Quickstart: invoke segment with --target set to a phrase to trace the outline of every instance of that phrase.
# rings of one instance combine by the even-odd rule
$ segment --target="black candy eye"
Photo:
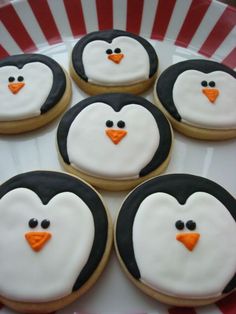
[[[201,82],[201,84],[203,87],[207,87],[208,84],[207,81],[206,82],[205,80]]]
[[[35,228],[38,224],[38,220],[34,218],[33,218],[29,220],[28,224],[30,228]]]
[[[114,52],[117,53],[121,53],[121,49],[119,48],[115,48]]]
[[[25,79],[24,78],[23,76],[19,76],[18,79],[19,82],[21,82]]]
[[[184,222],[182,220],[178,220],[177,222],[176,220],[175,227],[179,230],[183,230],[184,228]]]
[[[106,54],[112,54],[114,52],[110,49],[107,49],[106,52]]]
[[[189,220],[188,222],[187,220],[186,227],[190,230],[195,230],[196,228],[196,224],[193,220]]]
[[[109,120],[106,121],[106,126],[108,127],[112,127],[113,125],[113,121]]]
[[[214,81],[210,81],[209,84],[210,87],[215,87],[215,85],[216,85]]]
[[[11,75],[8,79],[9,82],[14,82],[15,80],[16,79],[12,76]]]
[[[50,225],[50,221],[46,219],[44,219],[41,223],[41,227],[45,229],[47,229]]]
[[[117,126],[120,128],[124,128],[125,126],[125,122],[121,120],[120,119],[117,123]]]

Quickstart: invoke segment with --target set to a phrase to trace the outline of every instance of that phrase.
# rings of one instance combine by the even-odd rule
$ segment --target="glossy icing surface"
[[[234,275],[236,270],[236,251],[231,249],[235,246],[236,232],[236,224],[233,218],[227,210],[224,205],[211,195],[203,192],[196,192],[189,197],[184,205],[179,204],[175,198],[165,193],[155,193],[149,196],[141,203],[134,220],[133,229],[133,235],[134,253],[141,276],[140,280],[155,289],[170,295],[197,298],[219,296],[227,284]],[[181,233],[183,234],[197,233],[201,236],[192,251],[189,251],[183,244],[176,240],[176,235]],[[186,227],[186,222],[192,220],[196,223],[196,228],[193,232]],[[180,231],[175,226],[175,222],[181,219],[185,224],[185,228]]]
[[[115,112],[110,106],[104,103],[94,103],[82,111],[74,120],[71,126],[68,134],[67,145],[68,153],[70,160],[72,166],[95,176],[111,178],[134,178],[138,177],[141,170],[150,162],[158,147],[160,134],[155,120],[150,112],[143,107],[136,104],[130,104],[122,108],[119,112]],[[121,130],[117,125],[118,121],[124,121],[126,126],[122,129],[128,133],[116,146],[105,133],[108,129]],[[112,120],[115,125],[111,128],[106,128],[106,120]]]
[[[0,246],[2,253],[0,259],[0,294],[12,300],[31,302],[44,302],[54,300],[69,295],[72,291],[77,290],[87,281],[96,269],[103,255],[106,246],[108,221],[104,206],[98,195],[86,184],[75,178],[65,174],[45,171],[35,171],[16,176],[3,184],[0,189],[0,210],[2,218],[0,224]]]
[[[204,178],[185,174],[174,174],[157,177],[147,181],[136,188],[125,200],[118,215],[116,226],[116,241],[119,254],[127,269],[133,277],[157,291],[172,296],[184,298],[201,299],[218,296],[236,289],[236,257],[235,250],[236,216],[235,209],[236,201],[226,190],[214,182]]]
[[[83,80],[93,82],[97,84],[112,85],[127,85],[135,83],[151,77],[156,73],[158,65],[158,59],[155,50],[149,42],[143,38],[134,34],[127,32],[113,29],[113,30],[98,31],[90,33],[80,39],[73,49],[72,54],[72,64],[75,71]]]
[[[157,83],[155,92],[161,103],[171,116],[177,120],[195,126],[212,129],[234,129],[236,126],[236,112],[234,104],[236,80],[236,72],[222,64],[212,61],[197,59],[195,60],[189,60],[177,63],[166,69],[160,76]]]
[[[1,60],[0,63],[0,121],[11,121],[29,118],[37,116],[46,112],[55,106],[63,96],[66,88],[66,77],[64,71],[58,63],[49,57],[41,54],[22,54],[20,55],[14,55]]]
[[[158,109],[152,104],[143,98],[127,94],[106,94],[88,98],[74,106],[64,115],[59,126],[57,136],[58,144],[60,153],[64,161],[80,171],[99,177],[119,180],[124,179],[137,178],[144,175],[157,168],[167,157],[170,151],[172,141],[170,128],[168,122]]]
[[[95,40],[86,45],[83,51],[82,60],[85,72],[89,82],[102,85],[127,85],[145,80],[149,78],[150,67],[148,54],[144,47],[135,39],[125,36],[121,36],[114,39],[109,43],[105,41]],[[109,48],[113,53],[116,48],[120,49],[124,57],[122,59],[118,64],[109,60],[106,52]]]
[[[53,81],[53,74],[51,69],[46,65],[42,63],[38,62],[28,63],[24,67],[20,69],[14,66],[10,66],[0,67],[0,120],[2,121],[15,120],[27,118],[35,116],[40,115],[42,106],[50,93],[52,87]],[[21,75],[24,79],[24,86],[15,94],[12,93],[8,86],[9,82],[9,77],[14,77],[15,79],[14,84]]]
[[[0,202],[1,226],[0,248],[2,253],[0,259],[0,293],[4,296],[16,300],[34,301],[51,300],[67,295],[72,291],[73,285],[88,259],[93,244],[94,236],[94,228],[93,217],[87,205],[77,196],[68,192],[61,193],[54,197],[47,205],[43,205],[37,195],[28,189],[20,188],[12,191],[2,198]],[[38,253],[31,249],[24,237],[25,233],[31,231],[38,232],[46,231],[40,225],[32,229],[28,227],[28,222],[32,217],[42,222],[45,218],[50,221],[50,227],[46,230],[51,233],[52,237]],[[74,240],[78,241],[76,246]],[[66,263],[69,257],[70,262]],[[9,279],[14,277],[14,281]],[[26,278],[29,278],[26,283]]]
[[[194,70],[188,70],[179,75],[173,87],[173,99],[177,109],[182,118],[182,121],[194,125],[212,128],[236,128],[236,108],[235,104],[236,94],[236,79],[231,75],[222,71],[215,71],[207,74]],[[204,92],[205,91],[218,91],[218,95],[212,103]],[[207,86],[201,86],[202,81],[203,83],[207,82]],[[212,88],[209,84],[214,85]]]

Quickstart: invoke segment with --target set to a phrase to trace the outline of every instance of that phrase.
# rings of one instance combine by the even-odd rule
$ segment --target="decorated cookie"
[[[63,307],[77,299],[92,286],[101,273],[107,261],[112,241],[111,224],[102,200],[95,190],[82,181],[72,176],[63,173],[44,171],[37,171],[17,175],[0,186],[0,271],[0,301],[11,308],[26,313],[48,313]]]
[[[93,95],[111,92],[125,92],[137,94],[147,90],[153,83],[155,79],[158,66],[158,59],[155,50],[149,42],[137,35],[127,32],[119,30],[108,30],[104,31],[98,31],[90,33],[82,38],[75,46],[72,52],[70,71],[72,77],[81,89],[87,93]]]
[[[188,136],[201,139],[218,140],[236,137],[236,108],[235,104],[236,94],[236,74],[233,70],[222,64],[216,62],[204,60],[188,60],[171,66],[164,71],[159,78],[154,89],[154,96],[156,104],[160,107],[170,120],[173,126],[182,133]]]
[[[67,74],[56,61],[46,56],[39,54],[23,54],[8,57],[0,61],[0,133],[19,133],[24,132],[38,128],[48,123],[64,111],[70,100],[71,96],[71,83]]]
[[[123,267],[130,278],[137,286],[147,294],[163,302],[175,305],[186,306],[197,306],[212,303],[234,290],[236,286],[236,200],[223,188],[217,184],[205,178],[183,174],[176,174],[157,177],[145,182],[133,191],[124,202],[119,213],[116,224],[115,236],[117,253]]]
[[[148,178],[160,173],[167,167],[170,157],[172,142],[172,134],[170,124],[163,114],[152,103],[141,97],[128,94],[104,94],[91,97],[81,101],[65,113],[59,125],[57,135],[57,139],[59,151],[63,165],[67,171],[79,176],[96,186],[110,190],[123,190],[133,187]]]

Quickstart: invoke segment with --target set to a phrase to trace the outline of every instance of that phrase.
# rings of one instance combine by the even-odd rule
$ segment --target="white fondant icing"
[[[133,241],[135,257],[141,276],[141,281],[147,285],[161,292],[175,296],[197,298],[215,297],[220,295],[227,284],[234,275],[236,271],[236,224],[233,218],[223,204],[211,195],[203,192],[197,192],[191,195],[185,205],[180,205],[175,198],[168,194],[159,192],[149,196],[141,203],[134,220],[133,229]],[[176,234],[182,232],[196,232],[200,234],[200,238],[194,250],[191,253],[183,244],[176,240]],[[186,228],[180,231],[175,228],[175,223],[178,219],[186,223],[189,219],[196,222],[196,230],[191,231]]]
[[[14,66],[8,66],[0,67],[0,121],[17,120],[28,118],[40,115],[40,108],[44,103],[50,93],[53,83],[53,74],[51,69],[46,65],[42,63],[38,62],[33,62],[25,65],[23,68],[19,69]],[[8,78],[12,76],[16,79],[13,83],[18,83],[17,79],[19,76],[23,76],[25,85],[20,89],[18,93],[13,94],[8,87],[9,82]]]
[[[179,75],[173,87],[173,101],[182,119],[182,121],[188,124],[201,127],[222,129],[236,128],[236,107],[235,103],[236,95],[236,79],[228,73],[221,71],[212,72],[207,74],[196,70],[188,70]],[[213,104],[212,104],[202,91],[204,87],[200,84],[203,80],[208,82],[213,81],[215,82],[215,86],[219,91],[219,95]]]
[[[71,165],[81,171],[98,177],[113,179],[122,179],[137,178],[140,172],[151,160],[158,147],[160,138],[158,126],[154,118],[150,112],[142,106],[135,104],[131,104],[124,107],[117,113],[108,104],[98,102],[88,106],[79,113],[72,123],[69,130],[67,140],[67,151]],[[112,120],[114,125],[111,129],[121,130],[127,130],[126,135],[116,146],[105,133],[107,129],[106,124],[106,120]],[[120,129],[117,127],[117,123],[120,119],[125,122],[125,129]]]
[[[100,40],[92,41],[85,46],[82,56],[82,62],[84,66],[85,72],[89,82],[101,85],[130,85],[145,80],[149,78],[150,65],[148,53],[144,47],[136,40],[130,37],[125,36],[121,36],[116,38],[110,43]],[[108,59],[108,54],[106,54],[106,49],[112,49],[113,53],[115,48],[120,48],[121,52],[124,56],[120,63],[117,64]]]
[[[0,294],[10,299],[22,301],[49,301],[62,297],[71,293],[74,284],[76,280],[87,261],[93,244],[94,236],[94,224],[93,217],[87,205],[77,196],[70,192],[64,192],[54,196],[47,205],[43,205],[38,196],[33,192],[24,188],[18,188],[6,194],[0,201],[0,249],[1,253],[0,258]],[[30,231],[46,231],[51,233],[52,237],[39,252],[34,252],[25,239],[25,233]],[[29,228],[28,223],[31,218],[35,218],[39,221],[39,225],[34,229]],[[43,219],[51,220],[49,229],[43,229],[40,225]]]

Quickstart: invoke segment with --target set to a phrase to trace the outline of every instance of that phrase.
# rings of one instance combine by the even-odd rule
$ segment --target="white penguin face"
[[[136,104],[125,105],[119,112],[115,112],[111,106],[101,102],[97,102],[88,106],[79,113],[71,125],[68,133],[67,142],[67,150],[70,162],[72,166],[86,173],[92,174],[94,176],[113,179],[119,179],[138,178],[140,172],[151,160],[159,145],[160,136],[157,124],[152,114],[145,108]]]
[[[30,190],[25,188],[18,188],[7,193],[0,201],[0,212],[1,216],[0,225],[0,248],[1,252],[0,261],[0,294],[11,299],[22,301],[47,301],[56,299],[71,293],[74,284],[76,280],[87,261],[93,244],[94,236],[94,224],[93,217],[87,205],[77,196],[70,192],[64,192],[57,195],[52,198],[47,205],[43,205],[38,196]],[[42,247],[33,249],[33,239],[29,242],[29,236],[30,232],[35,232],[39,237],[44,238]],[[29,228],[29,222],[32,218],[37,219],[38,223],[34,228]],[[46,229],[41,226],[42,221],[48,220],[50,224]],[[29,278],[34,280],[27,280]]]
[[[196,192],[189,197],[184,205],[179,204],[175,198],[168,194],[159,192],[148,196],[141,204],[134,219],[133,228],[133,242],[135,258],[140,271],[141,281],[147,285],[157,290],[174,296],[198,298],[215,297],[220,295],[225,287],[235,274],[236,260],[236,253],[235,249],[236,239],[236,224],[232,216],[222,203],[210,194],[203,192]],[[190,220],[195,221],[196,227],[194,230],[189,230],[186,226]],[[184,224],[184,229],[178,230],[175,225],[180,219]]]
[[[20,69],[14,66],[8,66],[0,67],[0,121],[18,120],[35,116],[40,115],[40,110],[47,98],[51,90],[53,83],[53,74],[51,69],[45,64],[38,62],[33,62],[25,65]]]
[[[236,79],[228,73],[221,71],[212,72],[207,74],[196,70],[188,70],[179,75],[173,87],[173,101],[181,117],[183,122],[194,125],[209,128],[224,128],[222,129],[236,128],[236,108],[235,104],[236,94]]]
[[[121,36],[116,38],[110,43],[100,40],[96,40],[92,41],[86,45],[83,51],[82,58],[86,76],[88,77],[88,81],[97,84],[104,85],[128,85],[148,79],[149,77],[150,66],[148,53],[144,47],[136,40],[130,37],[125,36]]]

